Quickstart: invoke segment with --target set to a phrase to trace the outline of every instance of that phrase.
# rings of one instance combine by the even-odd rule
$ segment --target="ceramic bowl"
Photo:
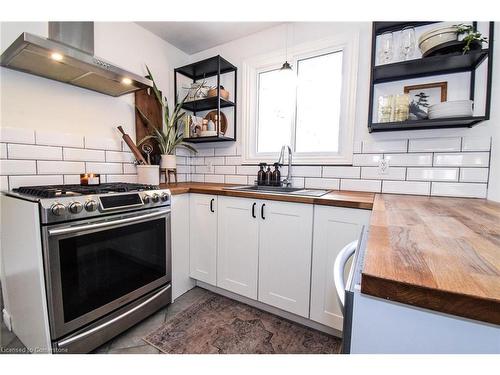
[[[428,31],[419,37],[418,45],[423,55],[429,50],[444,43],[458,40],[458,36],[457,32],[458,28],[455,26],[450,26],[446,27],[442,27]]]

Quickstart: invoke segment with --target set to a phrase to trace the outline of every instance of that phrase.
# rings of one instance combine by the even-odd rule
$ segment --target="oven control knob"
[[[161,201],[165,202],[168,201],[168,195],[167,193],[163,193],[160,195]]]
[[[60,216],[65,212],[65,208],[66,209],[64,205],[60,203],[55,203],[51,205],[50,209],[53,215]]]
[[[70,203],[69,207],[68,207],[70,212],[73,214],[77,214],[81,212],[83,209],[83,205],[79,202],[75,201],[77,202],[74,202]]]
[[[96,201],[92,200],[89,200],[85,202],[84,206],[86,211],[91,212],[95,211],[96,210],[98,206]]]
[[[157,194],[155,192],[152,196],[152,199],[154,203],[155,203],[159,202],[160,198],[161,197]]]
[[[145,204],[149,204],[151,201],[151,197],[148,195],[144,195],[142,199],[143,199],[143,203]]]

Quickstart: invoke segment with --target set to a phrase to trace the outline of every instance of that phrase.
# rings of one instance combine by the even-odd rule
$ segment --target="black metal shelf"
[[[230,63],[219,55],[174,69],[174,90],[177,99],[177,75],[180,74],[190,78],[193,82],[210,77],[216,76],[216,88],[220,87],[222,74],[230,73],[234,74],[234,82],[232,94],[233,101],[227,100],[220,97],[220,91],[217,96],[205,98],[183,103],[182,108],[193,113],[195,116],[199,111],[217,110],[218,118],[221,118],[221,108],[234,108],[233,113],[233,137],[229,137],[224,135],[205,137],[190,137],[184,138],[184,142],[196,143],[236,141],[237,125],[237,67]],[[220,128],[215,130],[219,132]]]
[[[208,136],[204,137],[184,138],[185,143],[186,142],[193,143],[198,143],[217,142],[221,142],[234,141],[234,139],[230,137],[222,136],[224,135],[220,135],[218,136]]]
[[[449,118],[433,119],[411,120],[400,122],[374,123],[369,123],[369,128],[370,132],[393,131],[403,130],[426,129],[447,128],[466,127],[470,127],[486,119],[485,116],[478,116],[474,117],[461,117]]]
[[[471,127],[485,120],[489,120],[491,105],[492,69],[494,29],[494,23],[489,21],[488,40],[488,48],[470,52],[466,54],[454,53],[440,55],[376,66],[376,46],[377,36],[385,32],[391,32],[400,30],[407,26],[417,27],[439,22],[440,21],[424,22],[411,22],[373,22],[372,34],[371,71],[368,118],[368,128],[370,132],[387,131],[466,127]],[[487,60],[487,78],[485,90],[486,98],[485,102],[484,115],[480,116],[435,119],[411,120],[401,122],[373,123],[374,97],[375,86],[380,83],[409,80],[420,77],[435,76],[464,72],[470,72],[469,99],[473,100],[476,89],[476,81],[475,76],[477,67]],[[477,28],[477,22],[473,21],[473,27]]]
[[[471,52],[465,55],[460,53],[455,54],[435,56],[382,65],[374,66],[373,71],[373,83],[375,84],[406,79],[411,79],[420,77],[463,72],[474,70],[489,54],[488,48],[483,50]]]
[[[210,77],[235,71],[237,70],[236,66],[230,63],[219,55],[213,57],[190,64],[179,68],[175,69],[175,71],[188,77],[195,81],[201,79]],[[220,64],[220,73],[219,70],[219,62]]]
[[[199,111],[212,110],[218,108],[218,97],[211,97],[188,102],[185,102],[182,107],[183,109],[194,112]],[[220,108],[234,107],[235,103],[231,101],[220,98]]]

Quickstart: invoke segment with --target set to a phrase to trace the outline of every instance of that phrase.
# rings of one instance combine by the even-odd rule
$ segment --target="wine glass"
[[[393,44],[394,46],[393,37],[393,33],[391,32],[386,32],[380,35],[380,48],[379,59],[381,64],[385,64],[391,62],[393,57]]]
[[[415,29],[412,27],[406,27],[401,30],[401,41],[400,45],[401,55],[404,61],[412,58],[416,47]]]

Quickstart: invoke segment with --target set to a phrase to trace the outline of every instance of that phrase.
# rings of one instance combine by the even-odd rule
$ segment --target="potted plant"
[[[176,158],[175,151],[177,147],[183,147],[191,151],[196,153],[197,150],[183,141],[182,129],[178,124],[181,119],[185,116],[185,112],[181,112],[182,107],[186,97],[177,103],[171,112],[166,97],[162,96],[148,67],[146,66],[148,77],[153,83],[153,91],[161,107],[163,115],[163,124],[154,124],[136,105],[136,109],[150,130],[150,134],[139,141],[138,146],[148,140],[152,140],[156,142],[161,153],[161,160],[160,167],[163,169],[176,169]]]
[[[474,28],[472,25],[460,24],[456,25],[457,29],[457,35],[459,36],[465,34],[462,40],[465,42],[465,46],[463,48],[463,55],[473,50],[480,50],[482,47],[482,43],[488,41],[486,37],[482,36],[482,34],[476,30]]]

